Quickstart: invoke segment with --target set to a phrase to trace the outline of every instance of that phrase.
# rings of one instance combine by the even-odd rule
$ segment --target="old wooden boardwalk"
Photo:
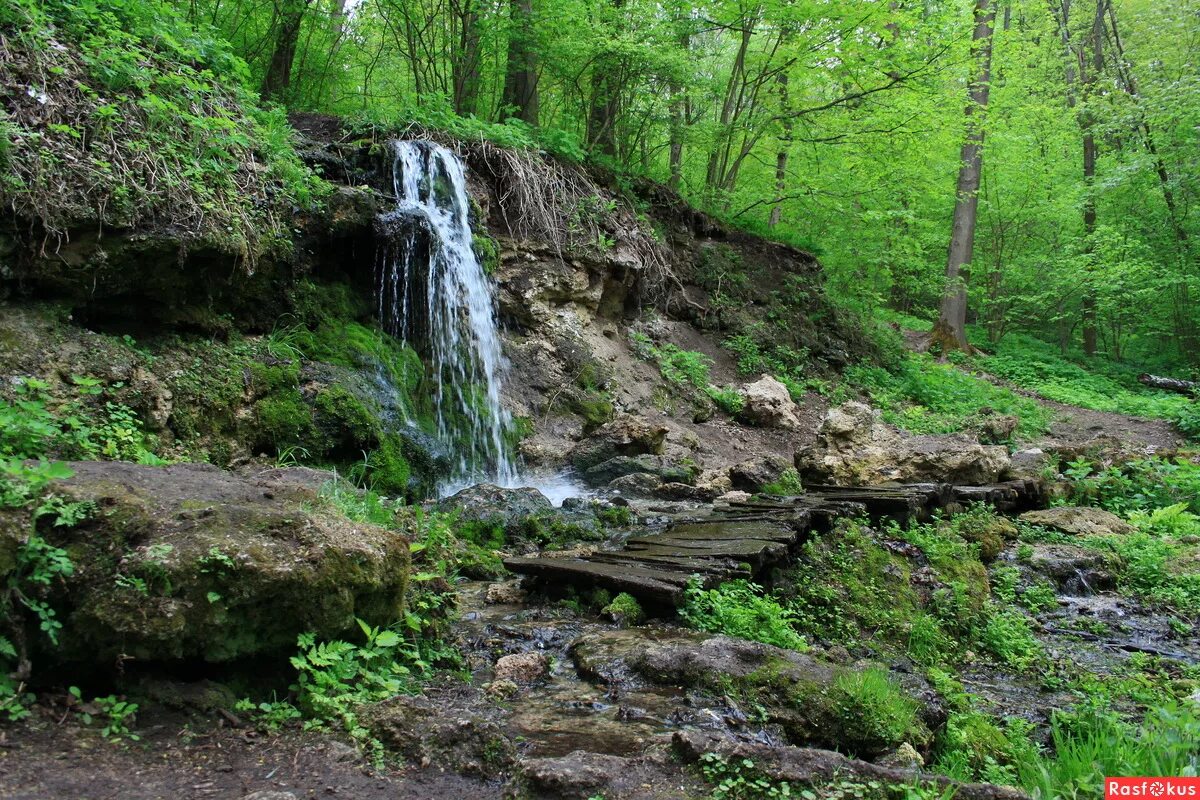
[[[951,514],[971,503],[985,502],[1004,512],[1043,506],[1042,486],[1034,481],[1012,481],[989,486],[954,486],[946,484],[916,484],[879,487],[812,487],[802,495],[791,497],[763,497],[712,508],[702,514],[680,517],[666,526],[626,538],[619,549],[597,551],[584,556],[566,556],[548,552],[536,557],[505,558],[505,567],[544,587],[604,588],[613,592],[627,592],[645,603],[661,606],[679,606],[688,582],[696,578],[706,589],[737,578],[757,578],[771,568],[786,563],[810,531],[828,531],[837,518],[889,518],[902,522],[927,519],[939,510]]]

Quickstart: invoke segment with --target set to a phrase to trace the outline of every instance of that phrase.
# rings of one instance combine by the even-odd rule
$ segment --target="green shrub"
[[[764,593],[760,587],[745,580],[734,580],[710,590],[701,589],[697,581],[688,585],[680,616],[693,627],[707,632],[718,633],[801,651],[807,650],[807,644],[794,628],[795,614]]]
[[[1072,462],[1064,473],[1070,480],[1070,502],[1074,504],[1096,505],[1119,514],[1135,511],[1146,511],[1186,502],[1190,512],[1200,514],[1200,466],[1182,457],[1174,460],[1151,458],[1131,461],[1099,470],[1085,458]]]
[[[772,482],[763,486],[761,493],[769,495],[790,496],[796,496],[803,493],[803,486],[798,471],[792,467],[788,467]]]

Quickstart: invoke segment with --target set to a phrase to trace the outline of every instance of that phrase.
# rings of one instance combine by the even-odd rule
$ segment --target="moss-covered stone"
[[[96,502],[99,512],[75,529],[46,532],[76,563],[76,572],[48,597],[64,623],[59,650],[43,652],[42,658],[111,665],[118,656],[150,661],[185,659],[224,661],[265,653],[290,652],[299,633],[313,631],[323,638],[336,638],[355,628],[355,617],[374,625],[388,625],[401,618],[409,565],[407,540],[393,532],[318,509],[317,490],[330,476],[309,469],[275,470],[241,477],[206,465],[186,464],[156,468],[131,464],[82,462],[71,465],[76,474],[57,488],[69,498]]]

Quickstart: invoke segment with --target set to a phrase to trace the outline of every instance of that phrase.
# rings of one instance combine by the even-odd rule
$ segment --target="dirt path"
[[[191,721],[185,716],[173,713],[144,715],[136,727],[143,740],[124,744],[103,739],[96,728],[84,728],[69,720],[61,724],[51,710],[39,706],[33,718],[0,733],[0,799],[9,800],[232,800],[257,795],[262,800],[308,800],[312,798],[358,800],[449,800],[501,798],[501,787],[433,768],[376,772],[364,764],[351,747],[321,734],[297,732],[272,736]]]

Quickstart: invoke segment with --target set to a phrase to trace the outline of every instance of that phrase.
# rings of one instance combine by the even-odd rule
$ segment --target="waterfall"
[[[464,165],[452,151],[427,141],[393,141],[393,181],[396,209],[380,218],[387,244],[381,251],[376,285],[380,320],[387,332],[425,354],[432,383],[437,437],[457,455],[454,473],[442,488],[443,495],[471,483],[487,482],[505,486],[518,486],[520,478],[506,439],[510,418],[501,403],[503,359],[490,282],[473,249]]]

